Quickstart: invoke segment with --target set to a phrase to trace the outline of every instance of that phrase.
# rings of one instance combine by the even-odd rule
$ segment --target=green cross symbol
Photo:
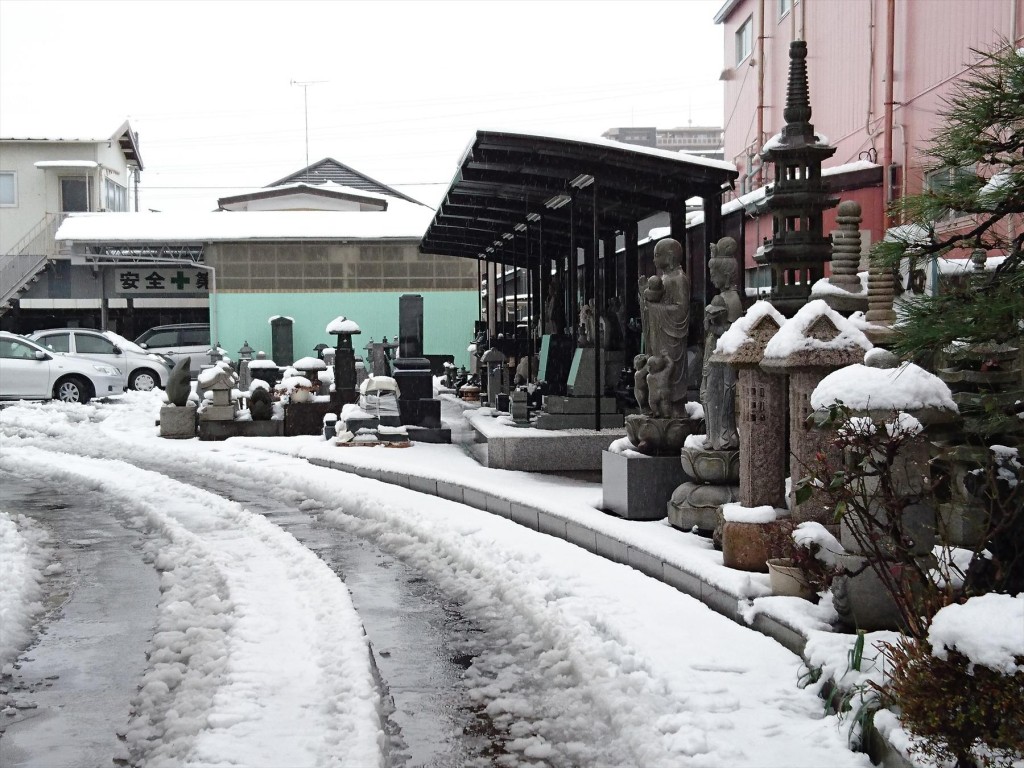
[[[186,277],[183,272],[179,270],[175,277],[171,278],[170,281],[177,286],[178,290],[184,290],[185,285],[189,284],[191,282],[190,278]]]

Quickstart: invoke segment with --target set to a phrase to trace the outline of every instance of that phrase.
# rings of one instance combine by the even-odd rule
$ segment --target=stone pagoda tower
[[[797,40],[790,44],[790,69],[784,118],[786,123],[781,132],[767,142],[761,152],[762,162],[774,164],[774,184],[766,190],[766,198],[757,206],[760,212],[771,213],[773,220],[773,236],[764,240],[763,253],[756,257],[757,263],[771,267],[772,287],[769,300],[783,315],[790,317],[810,300],[812,284],[824,276],[824,262],[831,260],[831,240],[823,231],[823,211],[836,205],[839,199],[828,196],[828,186],[821,178],[821,164],[837,150],[815,134],[811,119],[806,63],[807,49],[805,41]]]

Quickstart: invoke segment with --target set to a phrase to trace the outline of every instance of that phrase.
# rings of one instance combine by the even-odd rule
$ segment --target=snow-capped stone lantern
[[[255,350],[251,348],[246,340],[238,351],[239,359],[238,373],[239,377],[239,389],[245,391],[249,389],[252,379],[249,370],[249,363],[252,361]]]
[[[805,305],[774,334],[764,347],[761,368],[770,373],[788,375],[789,401],[790,505],[795,519],[801,522],[809,520],[825,524],[832,523],[833,513],[827,499],[819,490],[815,490],[809,499],[798,506],[795,500],[797,484],[817,462],[818,452],[835,457],[837,450],[832,446],[828,431],[812,429],[808,421],[813,409],[810,404],[811,393],[826,376],[836,370],[862,362],[866,353],[873,345],[859,328],[818,299]]]
[[[362,332],[358,324],[344,316],[339,316],[326,326],[326,332],[338,337],[334,361],[335,397],[345,403],[355,402],[357,398],[356,373],[355,358],[352,337]]]

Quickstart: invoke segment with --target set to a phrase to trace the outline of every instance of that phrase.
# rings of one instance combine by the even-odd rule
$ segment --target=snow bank
[[[8,675],[10,665],[31,639],[31,629],[35,616],[41,611],[42,581],[50,558],[43,546],[50,539],[46,531],[26,516],[0,511],[0,673]]]

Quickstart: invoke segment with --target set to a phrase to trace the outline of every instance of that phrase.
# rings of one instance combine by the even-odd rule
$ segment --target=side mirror
[[[53,358],[46,353],[41,350],[37,350],[35,353],[35,359],[42,361],[49,360]]]
[[[113,348],[113,353],[116,355],[121,355],[124,351],[119,347],[115,345]]]
[[[144,342],[140,342],[139,345],[140,347],[144,349],[148,349],[148,345]]]

